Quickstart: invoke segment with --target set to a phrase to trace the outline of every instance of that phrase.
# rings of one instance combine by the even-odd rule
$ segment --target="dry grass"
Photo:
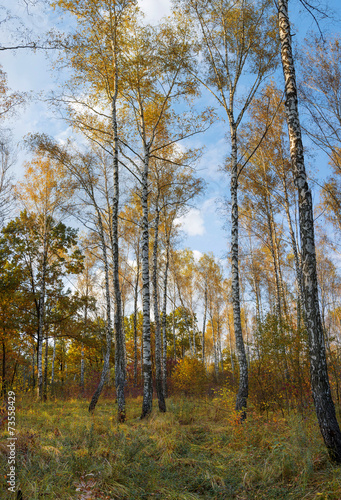
[[[128,401],[128,421],[119,425],[115,422],[116,408],[112,401],[104,400],[99,403],[94,416],[89,416],[86,401],[74,400],[60,402],[35,403],[31,400],[22,400],[17,407],[18,428],[17,435],[17,487],[23,491],[23,500],[118,499],[136,500],[141,499],[183,500],[206,499],[270,500],[275,499],[341,499],[341,468],[330,463],[313,414],[303,417],[295,414],[284,417],[273,414],[267,418],[250,410],[246,421],[242,426],[233,410],[233,396],[224,390],[213,399],[168,399],[168,413],[160,414],[156,408],[149,419],[139,421],[142,401],[138,398]],[[6,432],[0,443],[2,491],[7,492]],[[7,493],[1,499],[15,498]]]

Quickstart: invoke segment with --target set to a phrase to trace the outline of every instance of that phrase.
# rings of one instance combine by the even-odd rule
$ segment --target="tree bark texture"
[[[153,394],[152,377],[151,346],[150,319],[150,288],[149,265],[149,223],[148,218],[149,214],[148,199],[148,181],[149,159],[149,151],[146,147],[144,161],[144,168],[142,178],[142,199],[141,197],[143,217],[142,218],[142,240],[141,245],[142,249],[142,297],[143,319],[143,401],[141,419],[150,414],[152,409],[152,398]]]
[[[331,394],[328,375],[322,325],[319,306],[316,261],[312,196],[308,186],[305,166],[298,107],[297,90],[288,12],[288,0],[278,0],[278,16],[282,64],[285,82],[287,120],[289,132],[291,160],[293,165],[295,180],[299,198],[299,218],[302,259],[302,276],[304,296],[305,321],[309,341],[310,363],[311,384],[316,413],[322,435],[331,459],[341,464],[341,432],[336,418],[334,405]]]
[[[162,365],[163,369],[162,374],[162,379],[164,396],[166,399],[168,393],[167,384],[167,338],[166,334],[167,320],[167,297],[168,275],[169,268],[170,248],[170,244],[169,237],[167,237],[166,246],[166,258],[164,275],[163,290],[163,298],[162,321]]]
[[[114,146],[113,171],[113,188],[112,221],[112,245],[113,267],[114,294],[115,302],[115,317],[114,321],[115,327],[115,382],[118,407],[118,422],[124,422],[126,417],[125,402],[126,368],[125,345],[125,339],[122,316],[122,305],[121,292],[119,278],[119,256],[118,225],[119,203],[119,175],[118,152],[118,135],[116,109],[117,89],[117,72],[115,72],[115,93],[112,102],[112,122]]]
[[[158,239],[160,212],[158,204],[158,197],[156,203],[156,213],[154,227],[153,263],[153,271],[152,275],[153,287],[153,300],[154,310],[155,332],[155,371],[156,387],[159,409],[162,412],[166,412],[166,405],[164,395],[162,378],[162,356],[161,333],[160,316],[159,312],[158,295],[157,275]]]
[[[54,389],[54,371],[55,365],[56,347],[56,337],[54,337],[53,348],[52,360],[51,369],[51,393],[53,393]]]
[[[236,347],[239,365],[239,385],[236,402],[236,411],[242,411],[241,417],[243,421],[246,417],[245,409],[247,405],[248,391],[248,368],[242,331],[241,317],[240,296],[239,271],[239,242],[238,199],[237,195],[238,185],[237,141],[236,127],[231,125],[232,166],[231,185],[231,253],[232,277],[232,296],[233,316]]]
[[[109,274],[109,265],[108,261],[106,245],[102,221],[100,213],[98,213],[99,230],[101,242],[103,256],[105,276],[105,285],[106,313],[107,317],[106,324],[106,347],[102,371],[99,383],[94,393],[89,406],[89,412],[93,412],[95,408],[105,383],[109,369],[110,361],[110,357],[112,342],[112,334],[111,311],[110,297]]]
[[[139,243],[137,244],[136,255],[137,268],[136,271],[136,278],[134,290],[134,313],[133,320],[134,342],[134,386],[137,386],[138,359],[137,350],[137,320],[138,298],[139,285],[140,263],[140,256]]]
[[[44,401],[48,400],[47,399],[47,394],[48,374],[48,336],[46,333],[45,340],[45,355],[44,374],[44,378],[43,397]]]
[[[204,295],[204,312],[203,317],[202,338],[202,361],[205,368],[206,370],[205,350],[205,342],[206,322],[207,313],[208,301],[208,292],[207,277],[207,273],[205,274]]]
[[[43,251],[42,269],[42,273],[40,291],[39,306],[38,339],[37,367],[38,369],[38,399],[42,400],[44,396],[43,381],[43,335],[44,329],[45,307],[46,281],[47,267],[47,226],[46,216],[44,216]]]

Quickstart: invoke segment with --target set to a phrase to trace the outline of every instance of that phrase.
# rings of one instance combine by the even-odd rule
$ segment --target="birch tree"
[[[71,95],[62,99],[69,106],[68,117],[74,128],[78,129],[112,156],[112,173],[113,183],[111,229],[111,248],[113,264],[113,278],[115,313],[114,317],[115,333],[115,379],[118,407],[118,418],[122,423],[125,419],[125,397],[124,392],[126,381],[125,358],[125,344],[122,315],[122,301],[119,274],[119,247],[118,224],[119,202],[119,129],[118,108],[122,95],[122,52],[127,49],[127,33],[136,13],[136,3],[132,0],[123,0],[118,2],[111,0],[87,0],[72,2],[58,0],[59,7],[76,15],[79,30],[69,38],[66,51],[75,73],[70,87]],[[80,85],[86,92],[84,100],[79,97]]]
[[[236,403],[236,411],[243,411],[242,418],[246,416],[245,411],[248,394],[248,371],[242,329],[240,306],[239,263],[238,214],[238,179],[242,169],[238,156],[238,130],[244,116],[258,89],[266,77],[275,68],[277,48],[273,12],[269,0],[254,2],[246,0],[239,0],[235,2],[220,0],[208,2],[201,0],[183,0],[182,4],[186,13],[194,18],[200,34],[200,41],[203,59],[203,64],[195,76],[211,94],[225,112],[228,122],[231,147],[230,163],[231,227],[232,299],[235,337],[240,370],[239,387]],[[244,78],[248,74],[248,82],[244,85]],[[243,96],[240,91],[240,85],[244,86]]]
[[[153,245],[153,291],[155,334],[155,359],[157,392],[159,386],[163,384],[163,394],[165,398],[167,377],[166,371],[167,359],[166,325],[167,305],[167,288],[170,252],[170,240],[174,234],[175,218],[185,214],[188,209],[188,203],[204,189],[203,181],[195,176],[194,163],[201,151],[189,150],[184,153],[174,144],[159,153],[159,158],[151,162],[151,184],[152,188],[151,201],[151,212],[154,218]],[[164,249],[164,268],[163,291],[162,324],[161,323],[159,301],[159,278],[160,270],[159,261],[160,247]]]
[[[171,107],[176,103],[195,94],[195,86],[187,70],[191,63],[189,49],[191,41],[186,30],[186,25],[176,28],[165,24],[156,29],[149,27],[135,27],[130,43],[130,51],[125,60],[125,78],[126,84],[124,96],[128,105],[127,109],[136,129],[134,148],[130,145],[125,145],[130,151],[130,160],[138,173],[139,183],[139,193],[142,209],[142,236],[141,243],[142,277],[143,333],[143,358],[144,390],[141,419],[148,415],[152,408],[152,383],[150,329],[150,307],[149,216],[150,170],[151,160],[158,157],[166,147],[206,129],[211,115],[203,114],[199,116],[194,112],[187,111],[178,116]],[[136,148],[140,142],[140,151]]]
[[[318,421],[323,438],[331,459],[341,463],[341,432],[337,421],[329,383],[324,339],[318,293],[313,209],[311,192],[308,185],[304,159],[304,155],[298,106],[297,89],[294,60],[292,50],[292,41],[288,8],[288,0],[278,0],[278,23],[281,46],[281,53],[282,65],[285,83],[285,101],[290,144],[290,153],[295,176],[295,182],[298,192],[301,249],[302,253],[302,276],[304,297],[305,321],[308,334],[310,361],[311,387]]]

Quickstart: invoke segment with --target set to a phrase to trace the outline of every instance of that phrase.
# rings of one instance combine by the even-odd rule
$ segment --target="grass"
[[[18,400],[16,453],[17,486],[23,492],[23,500],[118,499],[136,500],[142,499],[183,500],[206,499],[267,500],[276,499],[341,499],[341,468],[329,462],[313,413],[305,417],[293,414],[285,417],[274,414],[267,417],[250,410],[247,421],[241,425],[232,409],[232,400],[229,394],[223,392],[212,399],[168,399],[168,413],[160,414],[156,408],[147,420],[139,420],[142,402],[140,398],[127,400],[128,418],[127,423],[118,425],[115,420],[116,413],[115,402],[101,399],[93,417],[88,416],[88,401],[76,400],[36,403],[32,400]],[[8,471],[6,441],[6,431],[0,442],[1,488],[3,500],[17,498],[7,491],[6,475]]]

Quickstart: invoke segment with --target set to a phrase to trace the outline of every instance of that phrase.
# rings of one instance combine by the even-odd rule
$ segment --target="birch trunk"
[[[160,212],[158,202],[158,197],[157,195],[156,204],[156,214],[154,226],[154,234],[153,257],[153,274],[152,278],[153,284],[154,318],[155,324],[155,368],[156,388],[159,408],[161,412],[166,412],[166,405],[164,396],[162,370],[161,337],[161,331],[158,298],[157,273],[158,239]]]
[[[51,392],[53,395],[54,389],[54,369],[55,365],[56,347],[56,337],[54,337],[53,348],[52,360],[51,373]]]
[[[191,315],[193,328],[193,337],[192,341],[193,347],[193,353],[195,358],[197,357],[196,342],[196,333],[197,327],[193,310],[191,305],[191,307],[190,311]]]
[[[231,156],[232,162],[231,189],[231,247],[232,281],[232,296],[233,316],[236,347],[239,365],[239,385],[236,402],[236,411],[242,411],[241,417],[243,421],[246,417],[245,409],[247,405],[248,391],[248,368],[242,331],[241,317],[240,298],[239,269],[239,254],[238,199],[237,195],[238,185],[237,141],[236,127],[231,123],[231,140],[232,152]]]
[[[45,402],[47,399],[47,393],[48,367],[48,337],[46,333],[45,340],[45,358],[44,375],[44,379],[43,398]]]
[[[206,370],[205,355],[205,337],[206,323],[207,311],[208,299],[207,280],[207,275],[206,273],[205,279],[204,298],[204,310],[203,319],[202,338],[202,361],[205,368]]]
[[[39,306],[39,312],[38,335],[38,354],[37,358],[38,378],[38,399],[42,401],[44,397],[43,380],[43,368],[42,364],[43,354],[43,334],[44,328],[45,306],[46,283],[47,265],[47,237],[46,216],[44,216],[43,253],[42,271],[41,284]]]
[[[291,243],[292,250],[294,255],[295,269],[297,285],[297,291],[298,295],[297,304],[297,329],[300,330],[302,325],[302,306],[303,302],[302,279],[302,275],[299,258],[299,254],[290,212],[290,206],[289,201],[288,190],[285,175],[283,172],[282,180],[284,195],[285,210],[288,224]]]
[[[261,320],[260,308],[259,293],[259,287],[256,274],[256,269],[253,249],[251,235],[250,227],[248,228],[249,242],[250,247],[251,269],[251,274],[253,290],[255,295],[256,307],[256,321],[257,329],[258,331],[259,327]]]
[[[140,266],[140,260],[139,243],[137,244],[136,255],[137,265],[136,274],[136,278],[134,292],[134,314],[133,319],[134,341],[134,386],[137,387],[137,365],[138,361],[137,350],[137,315],[138,293],[139,282]]]
[[[219,361],[221,369],[222,374],[223,372],[223,367],[224,369],[223,360],[221,344],[221,339],[220,322],[220,318],[218,314],[217,327],[217,333],[218,347]]]
[[[162,356],[163,358],[162,363],[163,369],[162,376],[163,388],[165,399],[167,396],[168,391],[167,386],[167,338],[166,334],[167,318],[167,289],[168,281],[169,259],[169,255],[170,243],[169,238],[167,238],[166,245],[166,257],[164,277],[163,290],[163,298],[162,321],[162,340],[163,344],[162,349]]]
[[[118,224],[119,202],[119,176],[118,153],[118,136],[116,110],[117,88],[117,71],[115,74],[115,94],[112,103],[112,121],[114,145],[113,176],[113,188],[112,221],[112,243],[113,265],[114,296],[115,298],[115,317],[114,321],[115,329],[115,382],[118,407],[118,422],[124,422],[126,418],[125,401],[126,370],[125,347],[125,338],[122,319],[122,302],[119,278],[119,259]]]
[[[191,334],[190,329],[190,327],[188,323],[187,314],[187,309],[186,309],[183,301],[179,284],[178,280],[176,275],[175,274],[177,288],[180,301],[180,302],[184,316],[186,328],[188,334],[190,353],[191,353],[191,357],[193,357],[193,347]]]
[[[307,182],[298,108],[297,90],[288,12],[288,0],[278,0],[278,11],[279,31],[281,43],[281,56],[285,83],[287,120],[289,133],[291,158],[299,200],[299,210],[300,232],[302,255],[302,271],[306,327],[308,332],[310,359],[311,387],[318,421],[323,438],[331,459],[341,464],[341,432],[336,418],[334,405],[331,394],[328,375],[325,349],[318,297],[318,293],[312,198]]]
[[[33,346],[32,361],[32,384],[33,390],[35,387],[35,349]]]
[[[89,279],[89,275],[87,270],[86,281],[86,300],[84,308],[84,330],[85,336],[87,333],[88,325],[88,305],[89,285],[88,281]],[[83,396],[85,387],[84,384],[85,361],[84,350],[84,344],[82,341],[81,348],[81,359],[80,380],[80,385],[81,393]]]
[[[99,383],[94,393],[89,406],[89,411],[90,413],[94,412],[97,403],[105,383],[109,369],[112,340],[111,308],[110,299],[109,274],[109,266],[103,226],[100,213],[98,212],[97,216],[98,216],[99,233],[100,237],[103,256],[105,276],[105,288],[106,310],[107,319],[106,320],[106,347],[102,371]]]
[[[81,350],[81,358],[80,383],[81,393],[84,394],[84,374],[85,368],[84,349],[84,343],[82,343]]]
[[[152,377],[151,348],[150,317],[150,289],[149,266],[149,223],[148,218],[149,214],[148,199],[148,182],[149,160],[149,150],[147,146],[145,149],[144,166],[142,177],[142,209],[143,213],[142,220],[142,293],[143,319],[143,401],[141,419],[150,414],[152,409],[152,398],[153,394]]]
[[[113,148],[113,191],[112,214],[112,246],[113,268],[113,279],[115,310],[114,322],[115,330],[115,380],[116,394],[118,406],[118,422],[124,422],[126,418],[125,399],[126,371],[125,338],[122,316],[122,301],[120,284],[119,279],[119,248],[118,225],[119,201],[119,173],[118,150],[118,135],[117,112],[118,84],[118,65],[117,42],[117,16],[114,4],[114,11],[110,10],[110,15],[112,39],[111,38],[114,67],[114,92],[112,98],[112,126]]]
[[[175,305],[173,309],[172,324],[172,328],[173,346],[173,357],[175,363],[177,358],[176,351],[176,344],[175,327],[175,310],[176,312]],[[174,296],[175,298],[175,293]]]
[[[232,348],[231,327],[229,317],[229,313],[227,310],[227,317],[228,327],[229,337],[230,355],[231,365],[232,375],[232,379],[234,385],[235,376],[234,373],[234,362]]]
[[[217,344],[216,334],[215,330],[214,321],[212,314],[210,316],[211,320],[212,332],[213,348],[214,356],[214,365],[216,381],[217,379],[218,381],[219,373],[218,359]]]

